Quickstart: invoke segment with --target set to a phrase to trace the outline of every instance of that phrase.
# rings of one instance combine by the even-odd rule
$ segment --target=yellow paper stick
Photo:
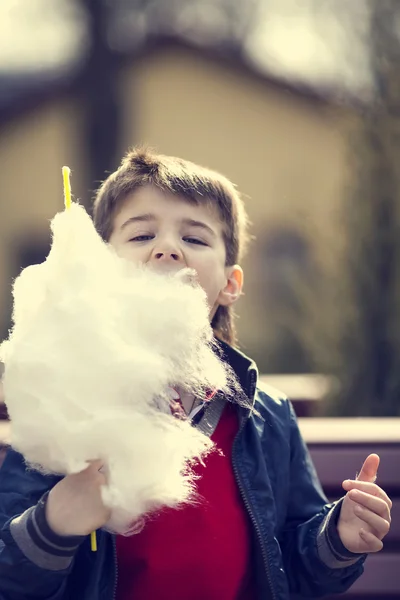
[[[65,208],[68,209],[71,207],[72,199],[71,195],[70,174],[71,172],[69,167],[65,166],[63,167],[62,168],[63,179],[64,191],[64,198]]]
[[[67,210],[71,208],[72,200],[70,180],[70,174],[71,172],[69,167],[63,165],[62,170],[63,177],[64,197],[64,203]],[[96,531],[91,532],[91,550],[96,553],[97,550],[97,538]]]
[[[93,531],[91,534],[91,550],[94,552],[98,551],[97,550],[97,540],[96,531]]]

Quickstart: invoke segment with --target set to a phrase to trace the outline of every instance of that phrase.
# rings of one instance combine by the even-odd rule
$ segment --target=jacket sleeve
[[[21,455],[10,449],[0,470],[0,600],[66,600],[66,584],[75,553],[81,542],[81,538],[59,538],[48,528],[44,513],[47,492],[59,479],[53,476],[45,476],[27,468]]]
[[[306,597],[317,597],[326,594],[340,593],[346,591],[363,572],[363,566],[366,556],[349,552],[342,543],[337,532],[336,522],[340,513],[341,501],[329,505],[323,492],[309,453],[299,430],[296,417],[292,405],[288,402],[290,426],[290,443],[291,453],[289,498],[285,526],[279,540],[291,592]]]

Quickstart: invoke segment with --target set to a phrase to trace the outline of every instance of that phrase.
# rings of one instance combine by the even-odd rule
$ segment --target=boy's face
[[[243,275],[240,266],[225,267],[226,254],[222,231],[222,225],[215,207],[205,205],[194,205],[176,196],[166,194],[151,186],[141,188],[128,197],[123,203],[114,219],[113,230],[109,240],[119,256],[134,262],[144,263],[160,272],[169,272],[187,268],[194,269],[197,273],[199,283],[206,293],[210,309],[211,320],[219,305],[229,306],[237,300],[241,292]]]

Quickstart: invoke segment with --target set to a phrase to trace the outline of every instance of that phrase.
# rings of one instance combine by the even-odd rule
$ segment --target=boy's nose
[[[183,258],[181,253],[176,249],[162,249],[158,248],[153,251],[152,259],[158,262],[180,262]]]
[[[154,256],[155,259],[160,260],[166,260],[171,259],[175,261],[181,260],[178,254],[179,253],[171,252],[156,252]]]
[[[165,251],[163,250],[155,250],[151,256],[150,263],[153,269],[162,273],[167,272],[174,272],[184,267],[183,258],[178,251],[174,250]]]

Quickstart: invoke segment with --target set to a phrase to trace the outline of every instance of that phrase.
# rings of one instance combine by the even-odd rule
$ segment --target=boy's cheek
[[[142,262],[141,258],[138,253],[133,251],[132,245],[126,244],[122,244],[114,243],[116,244],[111,244],[115,251],[118,256],[125,259],[129,260],[133,262]]]

